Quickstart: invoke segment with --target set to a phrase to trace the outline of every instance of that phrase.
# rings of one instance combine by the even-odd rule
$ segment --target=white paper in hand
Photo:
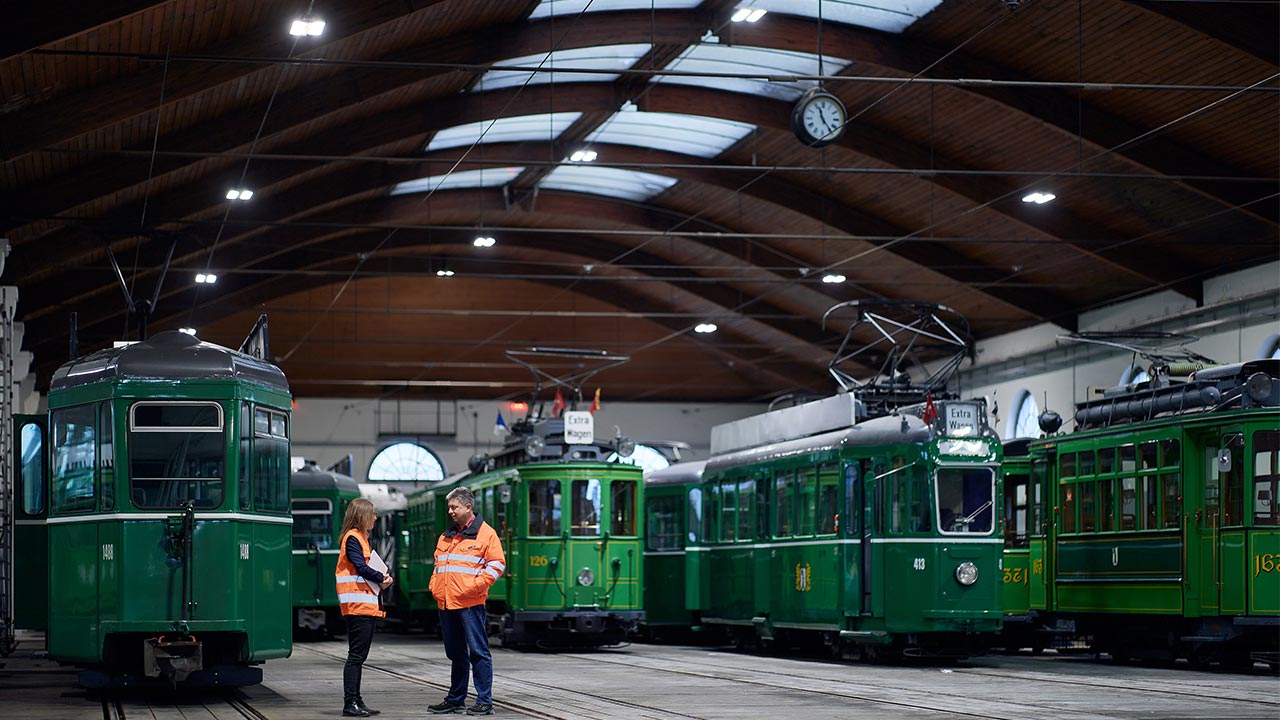
[[[368,566],[384,575],[388,573],[388,567],[379,555],[376,550],[371,550],[371,556],[368,562]],[[382,588],[379,584],[369,583],[370,586],[375,594],[380,595]]]

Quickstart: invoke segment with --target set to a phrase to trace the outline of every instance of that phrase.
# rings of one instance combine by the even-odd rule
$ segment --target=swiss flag
[[[552,411],[553,417],[559,417],[567,407],[561,392],[560,389],[557,389],[554,400]]]
[[[932,399],[931,393],[926,395],[925,406],[924,410],[922,414],[922,419],[927,425],[931,425],[936,422],[939,416]]]

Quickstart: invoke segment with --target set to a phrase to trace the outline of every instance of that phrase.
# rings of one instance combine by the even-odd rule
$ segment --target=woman
[[[346,621],[349,644],[349,651],[343,674],[344,716],[365,717],[379,713],[364,702],[360,692],[362,668],[370,647],[376,623],[386,614],[381,608],[380,591],[391,586],[393,579],[368,565],[373,554],[368,537],[376,521],[376,510],[370,501],[361,498],[353,500],[347,508],[341,531],[340,552],[335,572],[336,587],[341,610]]]

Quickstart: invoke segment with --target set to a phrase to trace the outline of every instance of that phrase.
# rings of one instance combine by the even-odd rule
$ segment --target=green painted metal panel
[[[1037,537],[1031,539],[1028,550],[1028,571],[1029,575],[1028,596],[1028,608],[1043,611],[1051,610],[1050,603],[1054,596],[1049,591],[1049,574],[1046,570],[1047,562],[1047,554],[1045,550],[1047,543],[1044,537]]]
[[[1253,529],[1248,535],[1250,564],[1249,568],[1248,615],[1280,615],[1280,528]]]
[[[1030,569],[1031,551],[1027,549],[1006,549],[1003,554],[1002,569],[1002,611],[1008,615],[1024,615],[1031,609],[1031,576]]]
[[[49,585],[50,596],[57,609],[50,616],[47,645],[51,657],[78,662],[99,662],[103,651],[99,641],[99,559],[106,555],[112,558],[106,562],[120,562],[125,559],[115,553],[124,549],[113,546],[105,547],[99,544],[98,523],[91,521],[51,525],[49,529],[50,544]]]
[[[1183,540],[1179,532],[1154,532],[1150,533],[1102,533],[1090,535],[1060,537],[1058,547],[1058,579],[1059,583],[1082,582],[1135,582],[1148,581],[1181,582],[1183,575]]]
[[[1219,537],[1220,561],[1220,612],[1226,616],[1246,613],[1247,573],[1249,562],[1246,551],[1246,535],[1243,529],[1236,530],[1223,530]]]
[[[1102,584],[1091,583],[1063,584],[1057,588],[1059,609],[1069,612],[1095,612],[1181,615],[1182,611],[1182,583],[1115,583]]]

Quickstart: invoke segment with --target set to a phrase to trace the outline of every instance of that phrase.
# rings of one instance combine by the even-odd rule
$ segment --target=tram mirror
[[[511,500],[511,486],[507,484],[503,484],[498,487],[499,495],[499,499],[501,503],[509,503]]]
[[[1217,466],[1220,473],[1228,473],[1232,471],[1233,464],[1231,452],[1229,448],[1219,448],[1217,455]]]

